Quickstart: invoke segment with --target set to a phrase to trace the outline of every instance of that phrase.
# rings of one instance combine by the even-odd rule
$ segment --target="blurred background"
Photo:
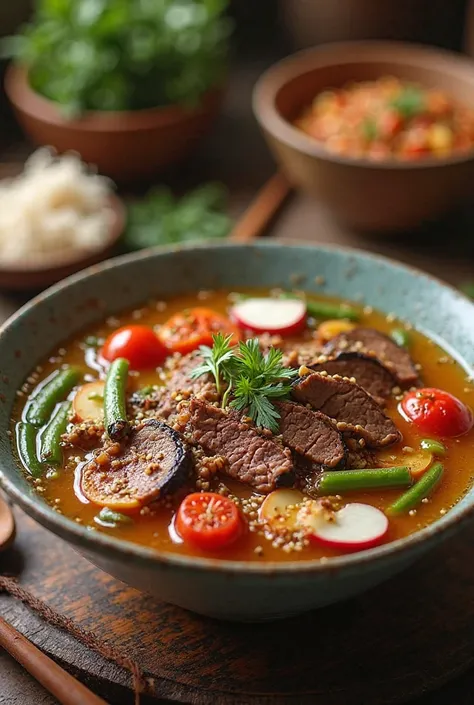
[[[0,291],[30,292],[104,257],[149,246],[192,239],[227,237],[237,220],[276,171],[275,159],[265,142],[252,109],[252,91],[256,81],[269,66],[296,51],[348,40],[399,40],[446,49],[468,57],[474,50],[474,13],[468,0],[313,0],[131,0],[20,0],[0,4],[1,67],[0,118],[0,179],[21,175],[20,180],[0,182],[0,197],[9,204],[0,223]],[[268,232],[273,236],[355,245],[411,261],[447,278],[468,279],[472,217],[467,198],[448,213],[421,221],[379,238],[328,212],[325,202],[294,179],[293,198]],[[446,227],[457,234],[451,261],[442,262],[441,249]],[[61,153],[73,150],[77,156],[59,164],[44,150],[24,165],[36,148],[47,146]],[[19,298],[3,300],[6,312],[17,305]],[[470,171],[458,176],[465,186]],[[112,180],[107,182],[94,176],[96,171]],[[465,98],[474,106],[474,90]],[[15,229],[17,243],[9,235]]]

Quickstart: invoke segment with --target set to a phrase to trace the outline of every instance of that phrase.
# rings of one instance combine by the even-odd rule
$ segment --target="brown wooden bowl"
[[[49,258],[43,262],[25,262],[20,268],[0,262],[0,289],[13,291],[32,290],[44,289],[70,275],[107,258],[111,253],[124,229],[126,220],[125,206],[116,195],[110,197],[108,205],[112,208],[114,216],[108,235],[108,239],[105,245],[101,248],[85,255],[78,256],[73,253],[68,256],[59,256],[55,259]]]
[[[377,162],[334,155],[291,123],[320,91],[354,81],[374,80],[385,75],[392,75],[427,86],[443,89],[462,104],[474,109],[474,61],[442,50],[395,42],[348,42],[328,45],[298,53],[278,63],[265,72],[256,85],[253,98],[254,111],[271,150],[291,183],[315,195],[336,218],[354,228],[369,231],[397,231],[412,228],[447,212],[466,198],[471,191],[474,177],[474,149],[463,155],[443,158],[426,158],[416,162],[383,161]]]
[[[128,183],[151,178],[172,164],[182,161],[210,129],[219,111],[223,92],[220,88],[208,92],[196,108],[189,109],[176,105],[144,110],[116,112],[112,111],[90,112],[79,119],[68,120],[62,116],[56,104],[35,92],[30,86],[26,69],[12,62],[7,70],[5,78],[5,91],[15,111],[18,120],[27,135],[35,144],[53,146],[60,154],[70,150],[78,152],[85,162],[96,165],[100,173],[122,183]]]

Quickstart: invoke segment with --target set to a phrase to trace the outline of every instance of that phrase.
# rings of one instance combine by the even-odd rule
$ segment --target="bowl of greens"
[[[203,135],[210,129],[219,110],[225,78],[230,31],[229,21],[225,14],[227,0],[164,0],[159,3],[145,3],[140,0],[96,0],[86,3],[76,0],[67,3],[39,0],[35,15],[19,34],[4,41],[3,49],[13,57],[5,78],[5,90],[21,125],[33,142],[52,146],[59,152],[75,149],[86,162],[96,164],[100,172],[120,182],[146,178],[185,158]]]

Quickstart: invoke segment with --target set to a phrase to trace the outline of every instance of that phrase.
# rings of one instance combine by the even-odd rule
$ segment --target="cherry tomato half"
[[[141,325],[130,325],[121,328],[113,332],[107,339],[101,351],[101,355],[110,362],[120,357],[126,358],[130,362],[130,367],[134,370],[140,370],[153,368],[161,365],[169,353],[168,349],[163,344],[151,328]]]
[[[401,412],[407,420],[413,422],[424,432],[442,437],[456,437],[464,434],[470,430],[473,424],[473,416],[470,408],[450,393],[434,388],[423,388],[407,393],[401,403]]]
[[[202,345],[212,346],[212,335],[220,331],[224,334],[233,334],[232,344],[236,344],[240,336],[238,329],[225,317],[210,309],[199,307],[175,314],[162,326],[159,332],[159,337],[169,350],[183,354],[189,353]]]
[[[183,501],[178,510],[175,521],[176,530],[183,540],[194,544],[202,549],[209,550],[220,549],[235,541],[242,534],[243,523],[235,503],[229,499],[216,493],[205,492],[189,494]]]

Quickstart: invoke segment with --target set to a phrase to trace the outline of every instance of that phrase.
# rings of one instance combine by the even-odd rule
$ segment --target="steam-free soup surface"
[[[109,526],[98,518],[102,508],[85,497],[82,482],[83,467],[99,452],[96,448],[84,449],[68,444],[62,446],[63,461],[59,464],[44,462],[42,477],[30,478],[39,494],[38,501],[47,501],[57,511],[90,529],[159,550],[188,555],[217,555],[227,559],[258,561],[286,561],[318,559],[343,554],[346,549],[305,538],[278,540],[278,536],[259,518],[265,494],[219,470],[208,479],[205,474],[192,477],[174,491],[130,511],[122,512],[127,522],[114,522]],[[63,365],[73,366],[80,370],[80,380],[68,394],[72,401],[84,384],[104,379],[110,363],[102,357],[102,345],[114,330],[129,324],[145,326],[159,333],[164,323],[175,315],[200,307],[213,310],[227,320],[238,297],[234,293],[219,291],[180,296],[167,301],[153,301],[141,308],[109,319],[63,344],[34,373],[34,384],[26,383],[12,418],[12,433],[21,418],[26,418],[29,404],[40,386]],[[370,309],[353,306],[360,320],[351,323],[343,320],[325,321],[308,316],[304,327],[287,335],[260,336],[264,346],[284,346],[286,352],[293,347],[297,354],[314,344],[316,348],[352,326],[371,328],[390,335],[395,329],[408,340],[409,352],[419,371],[423,386],[446,390],[468,407],[472,404],[474,388],[465,371],[443,350],[417,331],[407,328],[399,322]],[[430,495],[407,512],[388,515],[389,527],[383,543],[404,537],[439,519],[463,496],[471,484],[474,464],[472,430],[458,437],[431,438],[442,443],[445,450],[443,457],[432,456],[431,465],[440,460],[445,468],[442,479]],[[209,550],[180,536],[175,525],[176,512],[187,493],[204,491],[219,492],[236,502],[241,524],[240,534],[220,550]],[[385,448],[372,449],[370,467],[409,465],[420,451],[422,440],[431,436],[402,415],[399,409],[401,401],[408,392],[394,383],[394,392],[386,402],[384,411],[403,435],[401,440]],[[362,490],[330,496],[330,511],[336,512],[347,504],[356,503],[372,506],[388,514],[388,508],[408,489],[399,487],[395,489]],[[137,391],[169,382],[169,359],[157,368],[129,372],[127,386],[128,400]],[[241,338],[255,336],[240,325]],[[340,304],[341,302],[316,297],[318,301]],[[100,394],[91,400],[101,407]],[[259,297],[269,297],[268,292],[256,292]],[[42,430],[36,440],[39,449]],[[319,501],[316,493],[310,501]]]

